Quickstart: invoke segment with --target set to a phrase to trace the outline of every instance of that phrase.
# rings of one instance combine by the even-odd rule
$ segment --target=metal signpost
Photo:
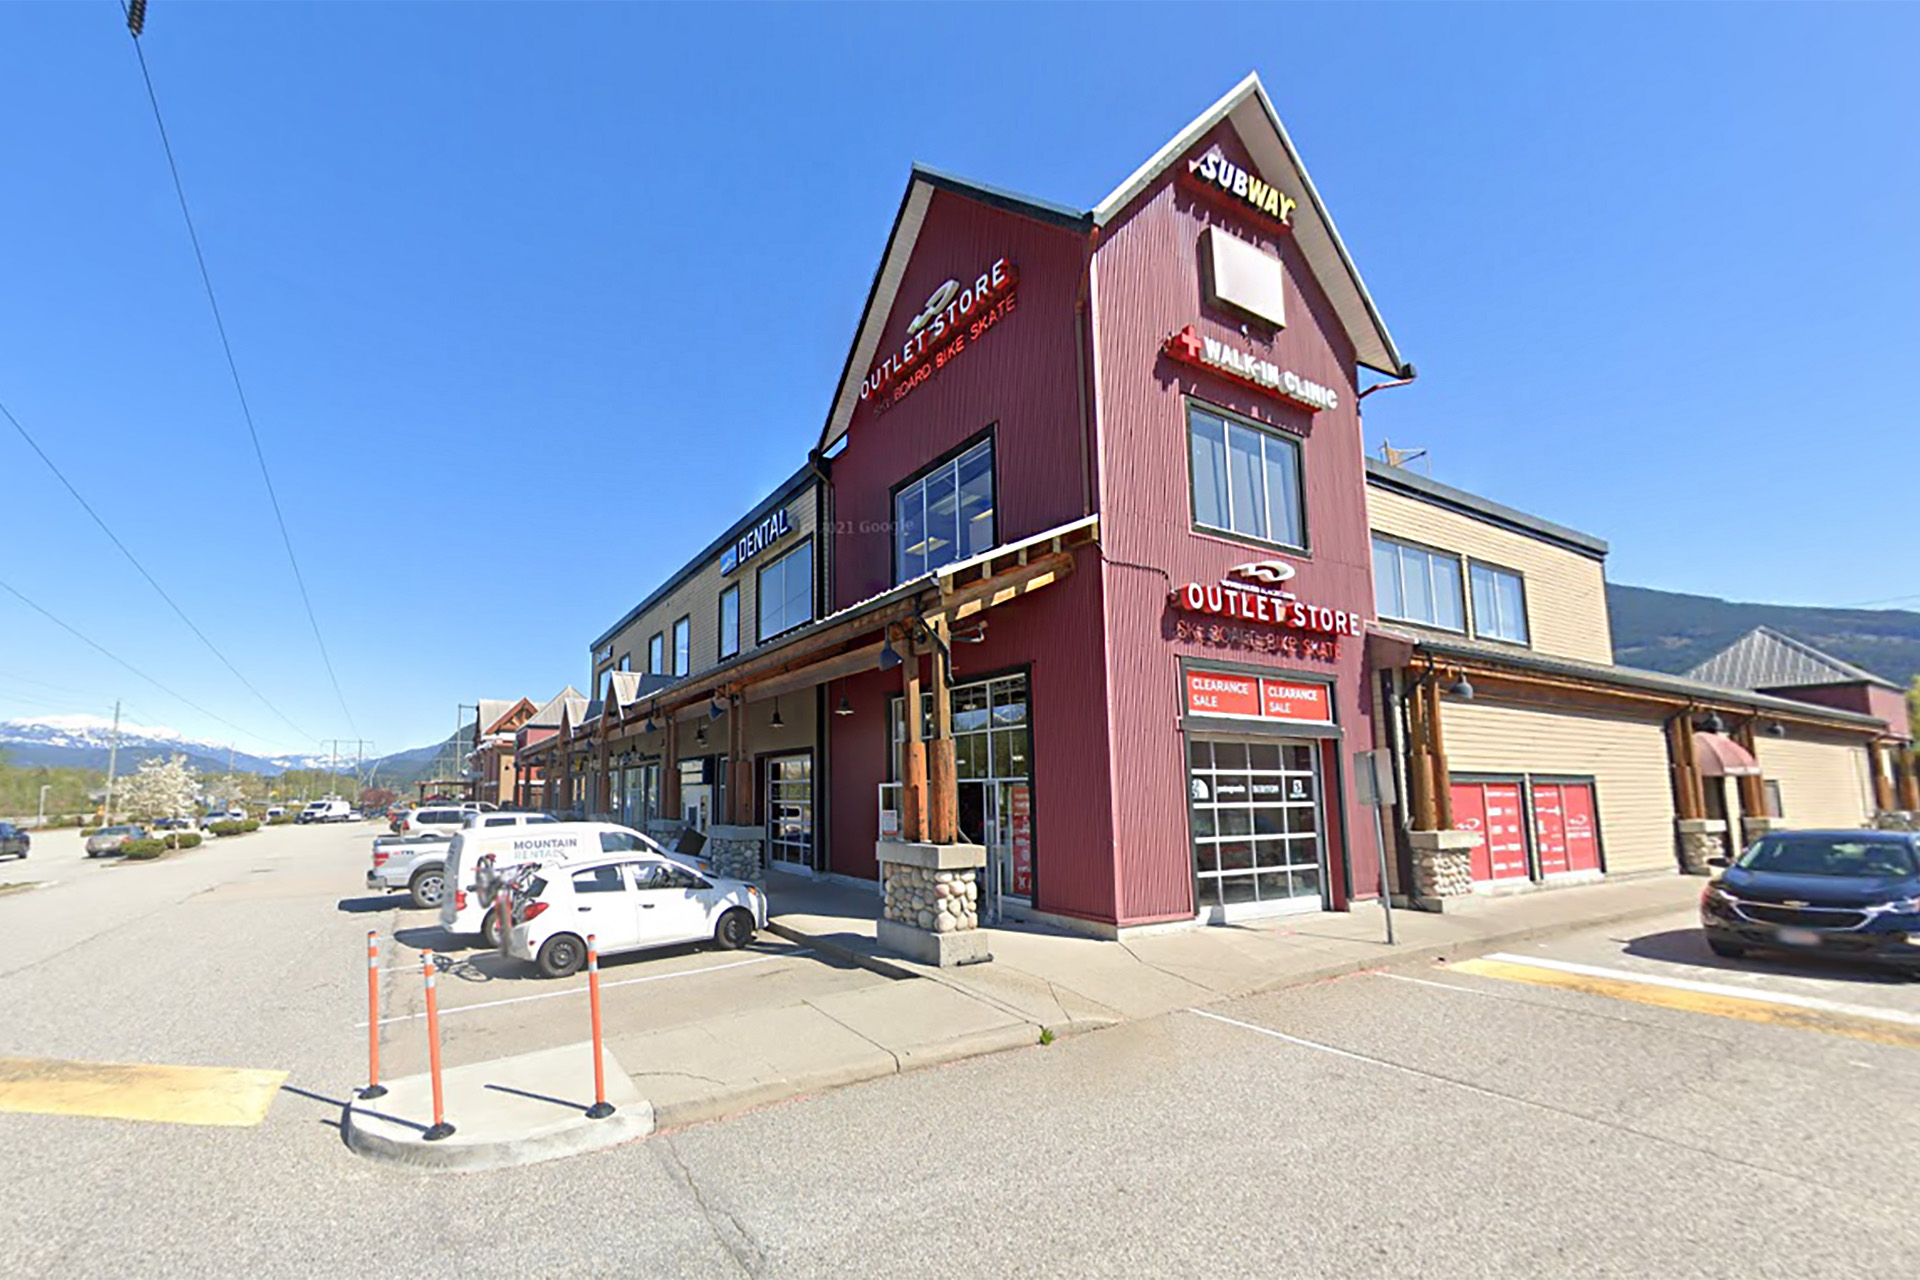
[[[1390,752],[1384,749],[1359,751],[1354,754],[1354,777],[1360,801],[1373,808],[1379,864],[1380,887],[1379,898],[1385,921],[1387,945],[1395,945],[1395,938],[1388,877],[1388,858],[1384,835],[1383,809],[1395,802],[1394,774]]]

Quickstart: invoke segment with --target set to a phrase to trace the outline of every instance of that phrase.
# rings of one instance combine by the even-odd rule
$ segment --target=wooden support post
[[[678,744],[678,721],[670,711],[666,721],[661,783],[661,817],[677,821],[682,814]]]
[[[1429,686],[1425,680],[1416,678],[1406,698],[1408,717],[1408,768],[1412,799],[1412,829],[1423,831],[1437,830],[1438,819],[1434,796],[1431,743],[1426,695]]]
[[[752,794],[753,781],[748,765],[745,740],[746,718],[746,701],[743,693],[729,707],[729,760],[728,801],[729,821],[737,826],[751,824],[753,811]]]
[[[1871,766],[1876,809],[1881,812],[1891,811],[1896,807],[1894,789],[1890,775],[1892,767],[1891,751],[1886,744],[1872,743],[1868,747]]]
[[[1920,812],[1920,773],[1916,767],[1916,760],[1910,747],[1901,745],[1895,747],[1895,756],[1900,808],[1908,812]]]
[[[1693,731],[1690,712],[1682,710],[1668,722],[1670,768],[1673,781],[1676,816],[1682,820],[1697,820],[1705,817],[1705,801],[1702,783],[1694,756]]]
[[[926,841],[926,803],[927,781],[926,752],[922,734],[921,687],[919,656],[910,639],[903,644],[902,662],[905,730],[904,757],[905,773],[901,790],[901,838],[909,843]]]
[[[937,643],[930,655],[932,666],[933,737],[928,760],[928,841],[937,844],[953,844],[957,837],[957,780],[955,746],[952,735],[951,703],[946,656]],[[947,640],[947,623],[943,618],[933,624],[937,641]]]
[[[1742,814],[1749,817],[1765,816],[1767,810],[1763,776],[1748,775],[1738,778],[1738,792]],[[1731,735],[1734,741],[1757,759],[1757,751],[1752,718],[1738,724]]]
[[[1440,690],[1437,679],[1430,682],[1428,690],[1430,699],[1429,730],[1431,741],[1431,766],[1433,777],[1433,790],[1438,830],[1452,830],[1454,822],[1451,794],[1450,773],[1444,746]]]

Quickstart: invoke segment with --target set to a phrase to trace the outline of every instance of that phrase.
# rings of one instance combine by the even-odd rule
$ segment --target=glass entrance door
[[[769,859],[791,870],[812,870],[812,814],[811,753],[793,754],[766,759],[764,792],[767,848]]]
[[[1320,909],[1323,904],[1324,830],[1319,752],[1314,742],[1189,735],[1189,803],[1199,914],[1217,919]]]

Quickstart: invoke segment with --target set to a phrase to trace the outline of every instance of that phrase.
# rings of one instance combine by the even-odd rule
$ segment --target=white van
[[[705,875],[710,869],[707,860],[688,855],[670,853],[649,837],[623,825],[594,822],[570,822],[509,827],[500,830],[466,829],[455,834],[446,856],[439,923],[446,932],[456,935],[478,935],[484,947],[500,946],[498,913],[490,911],[495,890],[516,870],[526,866],[576,860],[605,853],[641,852],[672,859]]]
[[[303,824],[319,822],[346,821],[350,813],[350,807],[344,799],[327,799],[309,802],[296,818],[296,823]]]

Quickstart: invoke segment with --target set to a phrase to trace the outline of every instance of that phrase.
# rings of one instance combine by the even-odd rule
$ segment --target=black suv
[[[8,823],[0,822],[0,855],[24,858],[28,855],[32,842],[28,833]]]
[[[1729,865],[1724,858],[1711,861],[1726,870],[1706,886],[1700,901],[1701,922],[1710,948],[1717,956],[1734,957],[1759,949],[1822,953],[1837,958],[1858,958],[1920,972],[1920,834],[1857,830],[1781,832],[1759,838]]]

